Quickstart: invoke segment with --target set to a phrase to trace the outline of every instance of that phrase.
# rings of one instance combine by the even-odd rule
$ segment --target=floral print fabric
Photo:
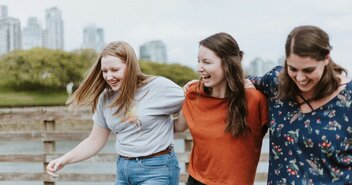
[[[278,66],[262,77],[249,77],[253,84],[267,96],[269,107],[269,120],[270,150],[268,180],[268,185],[311,185],[322,184],[326,185],[333,184],[352,184],[352,82],[347,83],[346,87],[335,97],[323,106],[308,113],[302,113],[298,104],[294,101],[282,101],[275,99],[278,89],[278,76],[283,67]]]

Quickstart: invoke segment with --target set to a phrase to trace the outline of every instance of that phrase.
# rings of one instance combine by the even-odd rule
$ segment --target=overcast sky
[[[83,27],[93,23],[104,29],[106,43],[117,40],[124,40],[131,44],[138,54],[140,45],[148,41],[160,39],[167,45],[169,62],[180,63],[195,68],[197,60],[198,41],[217,32],[226,32],[232,35],[238,42],[241,48],[245,53],[244,64],[245,66],[256,57],[260,57],[266,60],[277,60],[284,55],[284,45],[288,33],[296,26],[309,24],[318,26],[328,32],[333,47],[332,56],[335,61],[345,67],[352,73],[352,17],[352,1],[348,0],[333,1],[329,0],[296,0],[292,1],[274,0],[177,0],[171,1],[167,0],[1,0],[0,5],[7,5],[9,16],[19,18],[22,28],[27,25],[27,19],[31,16],[38,17],[44,27],[45,9],[56,6],[62,11],[65,34],[65,50],[79,49],[83,40]]]

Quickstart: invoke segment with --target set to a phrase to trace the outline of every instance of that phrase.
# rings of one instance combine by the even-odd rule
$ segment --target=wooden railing
[[[62,153],[56,153],[56,141],[78,141],[82,140],[88,136],[90,130],[80,130],[78,131],[56,130],[57,124],[55,119],[46,119],[42,121],[42,129],[38,130],[24,131],[20,129],[20,131],[15,130],[7,131],[3,131],[7,129],[0,130],[0,143],[9,142],[26,141],[41,142],[43,145],[43,152],[36,154],[0,154],[0,167],[2,162],[10,162],[19,164],[24,162],[31,163],[43,163],[43,168],[42,172],[0,172],[0,181],[42,181],[44,185],[55,185],[56,181],[88,182],[113,182],[115,179],[115,174],[111,173],[81,173],[77,172],[69,173],[65,173],[65,170],[61,170],[59,179],[52,177],[45,172],[45,167],[47,166],[48,162],[64,154]],[[177,156],[180,163],[184,163],[187,167],[189,161],[189,155],[192,145],[192,138],[189,132],[175,133],[175,139],[179,139],[184,140],[185,152],[177,153]],[[88,160],[89,163],[110,162],[115,162],[116,158],[116,153],[100,153]],[[267,178],[267,174],[265,173],[257,172],[256,177],[256,182],[265,182]],[[260,159],[260,163],[268,161],[268,154],[262,153]],[[184,172],[180,174],[180,182],[185,182],[187,178],[188,174]],[[113,135],[110,139],[114,139]]]

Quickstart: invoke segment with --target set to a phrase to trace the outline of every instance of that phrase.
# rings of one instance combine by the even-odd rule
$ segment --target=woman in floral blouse
[[[250,77],[253,84],[267,96],[269,107],[270,158],[269,163],[268,184],[283,185],[344,184],[352,184],[352,81],[348,79],[346,70],[332,61],[330,53],[332,48],[329,43],[329,38],[326,32],[315,26],[301,26],[292,30],[287,39],[285,47],[286,51],[286,60],[283,68],[278,66],[262,77]]]

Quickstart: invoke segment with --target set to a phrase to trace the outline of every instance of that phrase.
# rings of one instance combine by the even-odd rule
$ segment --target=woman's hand
[[[254,84],[248,79],[244,79],[244,84],[245,88],[255,88]]]
[[[200,81],[198,80],[192,80],[188,82],[187,81],[186,85],[183,86],[184,94],[186,94],[191,84],[197,83]]]
[[[53,161],[50,161],[46,168],[46,172],[53,177],[58,177],[57,171],[61,170],[65,165],[65,163],[61,156],[60,158],[52,160]]]

